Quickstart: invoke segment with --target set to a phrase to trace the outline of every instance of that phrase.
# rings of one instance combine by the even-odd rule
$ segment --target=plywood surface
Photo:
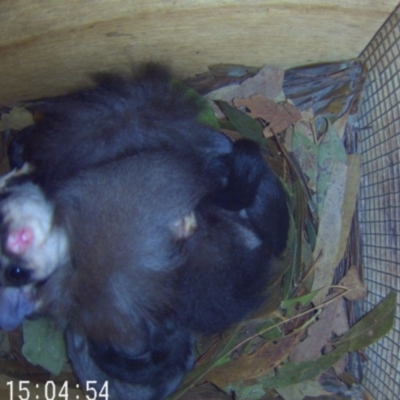
[[[143,0],[2,0],[0,6],[0,103],[7,104],[14,101],[32,99],[60,94],[88,84],[90,73],[102,70],[126,70],[131,65],[144,60],[155,60],[167,63],[177,72],[186,76],[205,71],[208,65],[218,63],[241,63],[258,66],[266,63],[284,68],[312,62],[333,61],[355,57],[360,53],[398,3],[398,0],[336,0],[332,1],[282,0],[174,0],[169,1]]]

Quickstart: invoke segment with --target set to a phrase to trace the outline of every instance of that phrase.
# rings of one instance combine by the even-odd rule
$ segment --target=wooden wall
[[[208,65],[223,62],[260,66],[266,63],[285,68],[307,63],[355,58],[363,49],[397,4],[396,0],[215,0],[4,0],[0,4],[0,103],[7,105],[14,101],[38,98],[60,94],[89,83],[89,73],[101,70],[125,70],[133,63],[145,60],[154,60],[168,63],[178,74],[191,75],[204,71]]]

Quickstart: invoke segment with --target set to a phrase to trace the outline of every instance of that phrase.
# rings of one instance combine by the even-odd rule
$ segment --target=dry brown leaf
[[[346,360],[347,359],[343,358],[338,361],[338,362],[333,365],[333,368],[337,376],[341,376],[345,371],[346,367]]]
[[[310,122],[314,120],[315,116],[314,111],[312,108],[308,108],[310,109],[301,110],[302,119],[306,121],[310,121]]]
[[[349,114],[349,110],[339,118],[333,123],[333,125],[338,135],[340,140],[342,140],[344,135],[345,130],[347,123]]]
[[[352,217],[354,213],[358,190],[361,170],[360,166],[361,160],[360,155],[354,154],[347,157],[348,162],[348,166],[341,163],[336,162],[333,168],[331,176],[327,186],[327,191],[319,225],[316,243],[313,255],[316,260],[314,268],[314,279],[311,291],[320,290],[314,299],[314,304],[317,305],[321,304],[327,294],[328,288],[332,281],[334,270],[342,258],[346,247],[351,227]]]
[[[337,304],[336,312],[333,323],[332,324],[332,331],[336,336],[340,336],[346,333],[350,328],[348,317],[348,313],[346,303],[344,299],[342,298],[338,298],[336,302]]]
[[[267,127],[263,129],[263,134],[265,138],[270,138],[274,137],[274,135],[270,128],[268,127]]]
[[[280,105],[271,100],[266,98],[262,95],[255,95],[245,99],[236,98],[232,101],[236,107],[245,107],[250,110],[249,114],[254,118],[260,118],[268,123],[269,130],[273,133],[279,133],[285,130],[293,124],[300,120],[302,118],[298,109],[292,104],[287,102],[282,105]]]
[[[347,331],[349,327],[347,319],[347,313],[344,304],[343,298],[339,298],[339,299],[327,305],[320,314],[318,321],[311,325],[308,331],[308,335],[306,339],[295,346],[289,356],[291,361],[300,362],[314,360],[321,356],[321,351],[328,343],[332,336],[332,332],[338,335],[340,335]]]
[[[244,98],[256,94],[262,94],[266,97],[272,99],[276,98],[281,93],[283,84],[284,71],[267,65],[264,65],[260,70],[254,77],[246,79],[245,81],[240,84],[237,94],[231,98],[240,97]]]
[[[256,352],[251,355],[242,356],[235,360],[233,360],[214,369],[205,377],[206,380],[213,383],[219,387],[226,387],[228,383],[254,379],[264,376],[271,370],[280,365],[287,357],[292,348],[300,339],[300,333],[280,339],[276,341],[269,341]]]
[[[256,94],[260,94],[270,99],[274,99],[281,96],[283,83],[284,71],[267,65],[265,64],[255,76],[247,79],[240,84],[236,84],[224,87],[211,92],[204,97],[209,100],[222,100],[231,103],[234,98],[246,98]],[[218,118],[223,118],[223,114],[216,104],[212,101],[212,106],[217,117]]]
[[[209,93],[204,97],[214,100],[223,100],[229,102],[231,102],[233,98],[237,97],[244,98],[257,94],[261,94],[270,99],[274,99],[280,95],[282,91],[284,72],[285,71],[266,65],[261,68],[257,74],[252,77],[245,80],[240,84],[238,84],[227,86]]]
[[[283,144],[286,149],[289,153],[292,152],[292,147],[294,131],[294,126],[290,126],[285,132],[283,136]],[[265,136],[265,133],[264,134]]]
[[[336,264],[338,264],[342,258],[346,249],[351,227],[352,219],[355,209],[358,192],[359,188],[361,172],[361,154],[352,154],[347,156],[348,163],[348,167],[346,183],[344,196],[344,200],[341,211],[342,228],[336,260]]]
[[[311,142],[315,143],[312,127],[313,122],[311,122],[300,120],[302,121],[298,121],[295,127],[296,132],[297,132],[303,135],[308,138]]]
[[[348,290],[344,296],[347,300],[351,301],[363,299],[367,293],[367,289],[361,280],[359,274],[357,266],[352,266],[347,272],[344,277],[340,280],[339,285],[346,287]]]
[[[340,163],[335,163],[333,168],[326,195],[319,225],[315,248],[313,254],[315,260],[314,269],[314,279],[311,291],[319,290],[313,301],[315,305],[321,305],[325,298],[332,280],[337,263],[337,257],[342,227],[342,205],[344,201],[344,196],[348,169],[347,165]]]

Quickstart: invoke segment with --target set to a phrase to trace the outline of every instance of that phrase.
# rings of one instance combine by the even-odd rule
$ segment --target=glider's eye
[[[21,267],[17,265],[13,265],[9,267],[8,267],[6,271],[5,272],[5,276],[9,284],[13,285],[14,286],[20,286],[24,285],[30,281],[31,277],[31,271],[25,268]]]

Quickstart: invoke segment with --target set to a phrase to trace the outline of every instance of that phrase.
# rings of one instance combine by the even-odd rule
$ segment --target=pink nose
[[[8,235],[6,242],[6,251],[16,255],[20,255],[26,252],[26,251],[34,240],[34,233],[30,228],[26,227],[22,227],[22,228],[12,231]]]

